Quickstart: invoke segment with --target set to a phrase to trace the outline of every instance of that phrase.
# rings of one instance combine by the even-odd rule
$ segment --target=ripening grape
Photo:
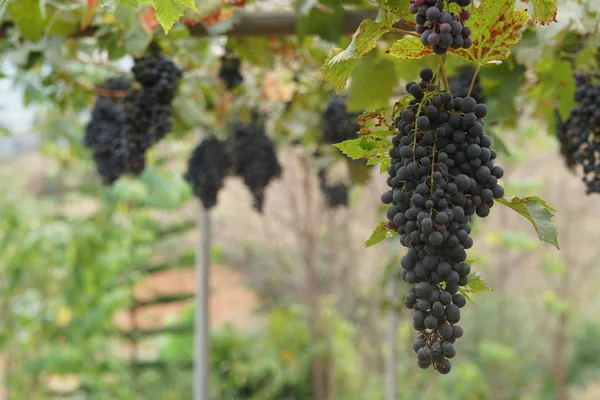
[[[470,15],[469,11],[463,8],[471,5],[471,0],[458,0],[454,1],[461,9],[458,15],[453,12],[445,11],[443,0],[428,1],[416,0],[410,0],[409,12],[415,14],[416,32],[421,35],[421,42],[426,46],[431,46],[435,53],[440,55],[445,54],[450,47],[457,49],[464,48],[468,48],[472,45],[472,41],[470,37],[471,31],[464,23],[469,19]],[[427,81],[432,80],[421,77]],[[416,97],[419,95],[412,93]]]

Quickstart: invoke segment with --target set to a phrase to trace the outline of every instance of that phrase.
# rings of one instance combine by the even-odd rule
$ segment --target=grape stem
[[[390,27],[389,32],[401,33],[405,35],[408,35],[416,37],[420,37],[420,35],[413,31],[409,31],[396,28],[391,28]]]
[[[439,70],[445,90],[449,92],[449,86],[447,78],[445,71],[444,66],[446,60],[447,54],[444,54],[441,58],[439,66]]]
[[[474,85],[475,82],[481,67],[481,65],[478,65],[475,71],[472,79],[470,85],[467,96],[471,96],[471,95]]]

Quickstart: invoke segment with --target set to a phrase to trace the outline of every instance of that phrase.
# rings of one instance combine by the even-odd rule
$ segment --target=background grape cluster
[[[348,206],[349,198],[349,189],[348,185],[341,183],[337,183],[329,184],[327,177],[327,171],[325,168],[321,168],[318,172],[319,184],[320,189],[324,196],[328,207],[331,208],[344,207]]]
[[[465,21],[469,19],[470,15],[470,11],[464,8],[471,4],[471,0],[410,0],[410,13],[415,14],[416,32],[421,34],[421,42],[426,46],[431,46],[433,51],[437,54],[441,55],[446,53],[449,48],[459,49],[464,48],[466,49],[472,47],[471,29],[465,26]],[[456,4],[460,10],[456,13],[449,10],[452,3]]]
[[[323,143],[334,144],[357,138],[360,127],[356,119],[361,113],[352,113],[348,111],[343,98],[334,94],[329,97],[329,102],[322,116],[321,129]]]
[[[575,96],[576,106],[571,110],[567,121],[562,121],[557,111],[557,122],[556,133],[561,146],[561,152],[568,166],[572,168],[578,165],[582,167],[584,174],[583,180],[587,187],[587,194],[600,193],[600,145],[599,141],[600,135],[600,74],[595,73],[577,72],[575,76],[576,87]]]
[[[209,209],[213,207],[217,204],[217,197],[219,190],[223,187],[224,179],[228,174],[230,167],[230,158],[227,152],[226,143],[213,136],[211,136],[200,143],[193,151],[188,162],[188,170],[184,177],[191,184],[194,195],[200,199],[205,208]]]
[[[229,53],[225,53],[221,58],[221,63],[219,68],[218,75],[221,80],[229,91],[240,85],[243,81],[243,77],[241,74],[240,69],[241,63],[240,59],[234,56]]]
[[[455,96],[460,97],[466,97],[470,95],[479,103],[486,101],[483,94],[483,88],[480,81],[480,75],[477,74],[470,94],[469,93],[469,89],[474,76],[476,72],[475,68],[471,66],[465,66],[460,69],[457,74],[449,78],[450,89]]]
[[[104,184],[110,185],[127,171],[128,155],[125,133],[125,115],[123,111],[124,106],[122,98],[131,89],[131,82],[125,78],[120,77],[110,79],[98,87],[100,93],[91,114],[91,118],[85,129],[84,145],[91,149],[98,173]]]
[[[170,119],[173,101],[178,82],[182,76],[182,70],[171,61],[163,57],[158,47],[153,44],[149,49],[147,56],[136,60],[132,69],[133,74],[138,86],[134,87],[129,81],[123,78],[112,78],[98,88],[98,97],[86,130],[84,144],[92,150],[99,175],[105,184],[112,184],[122,175],[126,173],[139,174],[144,171],[146,163],[146,151],[165,136],[172,128]]]
[[[401,261],[401,276],[406,282],[417,285],[410,289],[405,298],[405,306],[414,310],[413,327],[420,332],[414,345],[419,367],[426,368],[431,365],[443,375],[451,370],[450,358],[455,356],[454,341],[462,336],[463,330],[457,324],[460,319],[460,309],[466,305],[466,297],[459,293],[459,288],[467,285],[471,269],[468,263],[466,251],[473,245],[469,220],[472,216],[486,217],[494,203],[493,199],[503,197],[504,191],[498,181],[503,175],[502,168],[494,165],[495,151],[490,148],[491,140],[484,130],[483,118],[487,115],[487,107],[471,97],[462,98],[440,90],[433,82],[434,75],[431,69],[422,69],[420,83],[410,82],[405,86],[412,98],[396,120],[397,134],[392,140],[393,146],[390,151],[391,161],[387,183],[391,189],[382,194],[382,202],[391,206],[387,209],[388,227],[398,231],[401,243],[409,249]]]
[[[281,167],[276,156],[275,147],[270,138],[266,136],[264,123],[256,114],[249,123],[237,122],[234,127],[234,133],[231,139],[230,150],[232,164],[235,175],[240,176],[252,194],[254,199],[254,208],[258,211],[262,211],[264,200],[264,190],[271,181],[281,175]]]

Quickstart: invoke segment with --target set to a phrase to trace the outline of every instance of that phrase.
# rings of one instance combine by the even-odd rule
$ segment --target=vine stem
[[[474,73],[468,92],[467,96],[471,96],[471,95],[474,85],[475,82],[481,67],[481,65],[478,65]]]
[[[439,69],[443,84],[446,91],[449,91],[449,85],[447,77],[444,66],[446,60],[447,54],[444,54],[441,58],[439,66]]]
[[[391,28],[390,27],[389,32],[401,33],[405,35],[408,35],[416,37],[418,37],[422,36],[413,31],[410,31],[397,28]]]

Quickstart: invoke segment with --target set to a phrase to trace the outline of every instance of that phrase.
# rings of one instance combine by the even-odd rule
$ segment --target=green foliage
[[[366,112],[359,116],[358,121],[361,127],[359,132],[360,138],[345,141],[334,145],[345,155],[353,160],[364,159],[368,160],[367,165],[373,165],[380,162],[380,170],[382,173],[387,170],[390,162],[390,158],[388,152],[392,145],[389,139],[390,132],[394,129],[393,123],[395,111],[392,112],[388,109],[379,109],[372,112]]]
[[[467,299],[472,300],[471,295],[482,293],[491,290],[487,285],[485,281],[475,272],[471,272],[468,276],[468,283],[466,286],[459,288],[460,293],[462,293]],[[470,261],[469,264],[473,264]]]
[[[41,38],[43,34],[45,21],[42,15],[42,8],[43,6],[39,0],[24,0],[20,1],[9,1],[8,6],[8,11],[23,37],[29,40],[37,40]]]
[[[565,60],[560,60],[542,59],[537,67],[538,85],[529,92],[538,102],[540,110],[547,118],[551,122],[554,116],[554,110],[558,109],[563,120],[567,119],[571,110],[575,105],[574,95],[575,89],[575,81],[573,75],[573,70],[570,62]]]
[[[531,222],[535,229],[540,240],[553,245],[557,248],[559,248],[557,231],[552,222],[554,209],[543,200],[536,196],[522,198],[516,197],[509,201],[505,199],[497,199],[498,202],[507,206],[523,216]]]
[[[167,34],[173,26],[184,14],[184,7],[188,7],[193,10],[196,10],[196,8],[194,0],[152,0],[152,4],[155,10],[156,18]]]
[[[336,0],[326,0],[319,3],[321,7],[315,7],[312,1],[301,1],[297,2],[296,7],[297,12],[296,33],[301,40],[307,35],[316,34],[326,40],[333,42],[337,41],[341,33],[345,17],[345,11],[341,2]]]
[[[347,106],[352,111],[361,111],[367,109],[376,109],[388,106],[390,98],[394,95],[396,78],[396,73],[393,62],[387,59],[378,56],[378,52],[371,52],[358,62],[352,74],[352,79],[348,91],[348,97]],[[365,86],[364,82],[370,82]],[[373,71],[378,71],[374,75]]]
[[[350,44],[346,49],[335,49],[327,58],[323,66],[323,74],[326,81],[338,92],[344,90],[346,82],[350,76],[358,61],[362,58],[376,46],[376,41],[384,34],[392,30],[394,25],[400,18],[395,12],[395,9],[389,7],[386,0],[382,0],[378,16],[375,21],[367,19],[362,22],[354,35]]]

